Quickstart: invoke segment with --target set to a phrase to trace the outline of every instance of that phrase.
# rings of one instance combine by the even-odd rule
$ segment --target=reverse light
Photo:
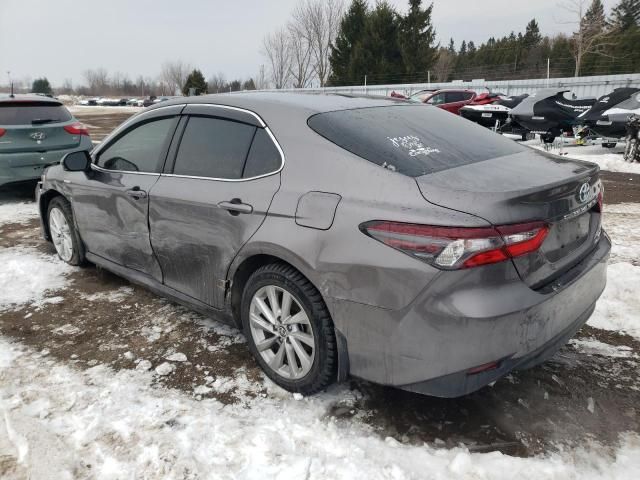
[[[548,233],[549,227],[542,222],[537,222],[486,228],[443,227],[382,221],[373,221],[362,224],[360,228],[365,234],[387,245],[442,269],[453,270],[467,268],[496,263],[531,253],[539,249]]]
[[[74,122],[74,123],[63,127],[66,132],[73,135],[84,135],[88,136],[89,134],[87,127],[83,124],[79,122]]]

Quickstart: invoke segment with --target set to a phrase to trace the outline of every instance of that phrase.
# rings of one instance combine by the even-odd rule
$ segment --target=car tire
[[[329,312],[318,290],[298,271],[285,263],[272,263],[259,268],[251,275],[244,289],[241,305],[241,320],[250,350],[257,362],[269,378],[287,391],[308,395],[321,391],[336,381],[337,373],[337,346],[334,328]],[[271,314],[265,316],[265,307]],[[285,295],[290,295],[289,299],[285,300]]]
[[[85,263],[85,251],[83,243],[76,228],[70,203],[63,196],[56,196],[49,204],[47,212],[47,221],[50,237],[59,258],[70,265],[78,266]]]

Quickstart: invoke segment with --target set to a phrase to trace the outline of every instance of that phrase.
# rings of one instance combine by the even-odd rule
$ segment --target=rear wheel
[[[337,370],[337,350],[334,328],[327,308],[319,292],[305,277],[292,267],[282,263],[275,263],[258,268],[250,277],[244,290],[241,308],[241,314],[244,331],[252,353],[269,378],[288,391],[310,394],[320,391],[335,381]]]
[[[83,244],[76,229],[70,203],[64,198],[60,196],[54,198],[49,204],[47,217],[50,236],[59,258],[65,262],[72,265],[81,265],[85,260]]]

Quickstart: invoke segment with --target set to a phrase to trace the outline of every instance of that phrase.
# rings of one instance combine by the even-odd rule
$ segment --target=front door
[[[111,261],[154,277],[158,281],[162,280],[161,270],[151,247],[148,224],[149,192],[158,179],[166,156],[166,151],[179,117],[175,115],[159,116],[151,115],[149,119],[138,122],[97,150],[91,172],[72,187],[74,212],[80,233],[87,251]]]
[[[280,185],[279,171],[282,165],[282,157],[269,132],[260,123],[252,124],[229,119],[204,115],[190,115],[178,146],[170,151],[176,151],[174,165],[169,174],[163,174],[151,190],[149,219],[151,232],[151,242],[163,270],[165,285],[214,307],[221,308],[224,300],[223,284],[229,265],[239,250],[257,230],[264,220],[272,199]]]

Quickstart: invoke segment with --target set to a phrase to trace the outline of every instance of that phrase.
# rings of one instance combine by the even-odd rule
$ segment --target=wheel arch
[[[48,211],[49,205],[53,199],[57,197],[67,198],[57,190],[53,189],[50,189],[40,195],[38,208],[39,208],[40,217],[42,220],[42,226],[44,234],[45,239],[49,241],[51,240],[49,228],[48,215]]]
[[[236,257],[228,272],[229,287],[227,295],[227,306],[236,327],[242,330],[242,323],[240,312],[243,291],[251,275],[262,266],[272,263],[283,263],[292,267],[307,279],[318,291],[331,315],[329,304],[326,300],[325,295],[319,287],[317,280],[317,275],[314,275],[312,267],[303,260],[293,255],[282,252],[276,245],[269,249],[264,245],[260,248]],[[338,381],[343,381],[348,377],[349,369],[349,358],[346,338],[342,332],[336,328],[334,322],[334,329],[338,353]]]

